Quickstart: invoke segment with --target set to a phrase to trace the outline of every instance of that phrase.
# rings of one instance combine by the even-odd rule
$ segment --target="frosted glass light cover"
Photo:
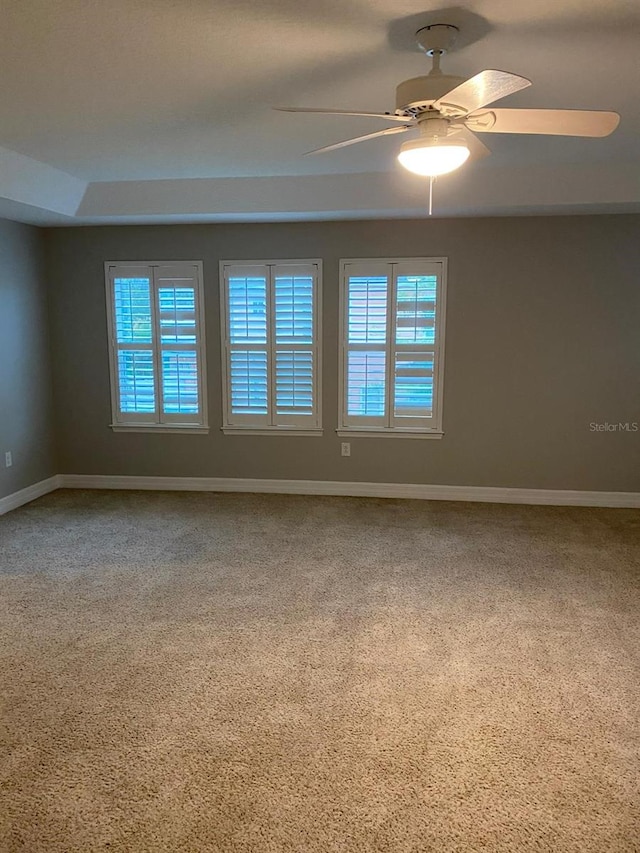
[[[463,165],[469,156],[470,152],[467,146],[462,142],[451,142],[443,140],[439,140],[434,143],[430,143],[424,140],[413,140],[402,145],[398,158],[402,166],[418,175],[427,176],[437,176],[451,172]]]

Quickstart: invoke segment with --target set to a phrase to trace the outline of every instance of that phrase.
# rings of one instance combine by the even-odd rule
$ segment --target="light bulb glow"
[[[463,165],[470,153],[469,149],[463,141],[444,139],[437,139],[431,140],[419,139],[404,143],[398,156],[399,161],[403,167],[416,174],[424,176],[437,176],[451,172]]]

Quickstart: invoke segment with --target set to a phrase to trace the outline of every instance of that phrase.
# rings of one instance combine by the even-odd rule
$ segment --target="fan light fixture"
[[[470,155],[470,150],[463,141],[453,139],[437,138],[428,139],[423,138],[403,143],[397,159],[403,167],[417,175],[434,177],[451,172],[463,165]]]
[[[441,58],[451,50],[458,34],[458,27],[448,24],[427,22],[416,34],[418,44],[432,60],[433,65],[428,74],[410,78],[397,85],[395,111],[377,112],[311,107],[277,107],[285,112],[376,118],[393,124],[381,129],[306,152],[312,155],[338,150],[373,139],[418,130],[420,139],[403,144],[397,159],[410,172],[429,178],[430,208],[434,181],[437,177],[454,171],[467,162],[472,148],[474,160],[491,153],[475,134],[532,134],[604,138],[616,129],[621,117],[614,111],[494,108],[493,104],[530,86],[532,81],[517,74],[495,69],[484,70],[467,79],[443,73],[440,67]]]

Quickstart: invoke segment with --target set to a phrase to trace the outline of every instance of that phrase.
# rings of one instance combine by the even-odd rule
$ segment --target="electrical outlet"
[[[7,451],[6,453],[5,451],[5,467],[8,468],[12,466],[12,455],[11,451]]]
[[[351,446],[349,442],[342,442],[341,445],[341,455],[344,457],[350,457],[351,453]]]

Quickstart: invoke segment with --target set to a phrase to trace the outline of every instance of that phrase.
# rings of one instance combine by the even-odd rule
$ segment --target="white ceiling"
[[[395,109],[394,89],[401,80],[427,72],[430,62],[417,48],[412,34],[421,26],[438,21],[461,26],[459,45],[444,61],[445,72],[467,77],[484,68],[501,68],[532,78],[534,85],[504,101],[504,106],[618,110],[622,117],[619,129],[609,139],[485,136],[493,155],[437,182],[436,211],[441,215],[640,210],[640,2],[634,0],[476,0],[447,11],[427,0],[113,0],[5,0],[3,8],[0,65],[0,213],[20,220],[50,224],[129,221],[245,220],[425,215],[425,180],[403,174],[396,165],[397,137],[383,138],[326,155],[303,158],[303,151],[384,126],[374,119],[293,115],[270,110],[275,104],[382,110]]]

